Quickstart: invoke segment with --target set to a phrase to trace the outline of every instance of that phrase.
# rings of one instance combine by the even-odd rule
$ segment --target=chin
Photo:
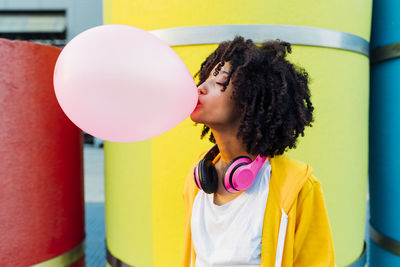
[[[198,116],[192,113],[190,116],[191,120],[196,123],[203,123],[199,120]]]

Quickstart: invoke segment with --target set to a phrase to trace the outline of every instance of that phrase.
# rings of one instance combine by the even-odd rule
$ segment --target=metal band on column
[[[124,262],[113,255],[112,255],[107,246],[106,247],[106,259],[108,264],[113,267],[135,267],[132,265],[130,265]]]
[[[252,39],[256,43],[260,43],[269,40],[277,38],[295,45],[313,46],[334,48],[356,52],[364,55],[369,56],[369,42],[361,37],[349,33],[327,29],[314,27],[290,25],[270,25],[257,24],[253,25],[216,25],[194,26],[170,28],[148,31],[153,34],[171,46],[179,46],[209,44],[216,44],[228,40],[233,39],[236,35],[240,35],[246,38]]]
[[[73,264],[77,261],[84,256],[85,246],[85,240],[82,241],[82,242],[72,249],[56,257],[37,264],[31,265],[31,267],[54,267],[65,266],[69,266]]]
[[[363,250],[360,256],[356,261],[346,267],[364,267],[366,264],[366,241],[364,240]]]
[[[387,236],[383,234],[378,231],[370,224],[369,226],[370,230],[370,237],[372,241],[382,248],[398,256],[400,256],[400,242]]]
[[[371,63],[375,63],[392,59],[399,58],[400,56],[400,42],[396,43],[395,43],[381,47],[374,48],[371,52]]]

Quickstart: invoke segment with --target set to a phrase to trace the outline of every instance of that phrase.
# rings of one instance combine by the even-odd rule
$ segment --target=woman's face
[[[230,62],[226,62],[219,72],[217,76],[213,75],[214,71],[218,64],[217,64],[210,73],[208,79],[198,86],[199,100],[198,104],[190,116],[193,122],[205,124],[212,129],[224,128],[229,127],[236,126],[240,119],[239,115],[240,115],[234,102],[231,98],[233,90],[232,79],[224,92],[224,86],[220,85],[226,82],[230,68]]]

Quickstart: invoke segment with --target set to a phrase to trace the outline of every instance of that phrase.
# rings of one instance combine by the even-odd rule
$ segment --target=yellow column
[[[299,139],[297,150],[287,152],[292,156],[311,165],[322,184],[333,232],[337,266],[347,266],[358,258],[363,248],[365,216],[368,152],[368,108],[369,86],[369,61],[367,55],[333,48],[293,45],[293,50],[288,59],[307,70],[311,78],[312,101],[315,107],[315,123],[305,131],[305,136]],[[180,266],[183,248],[183,225],[184,219],[182,193],[184,179],[192,162],[198,154],[213,145],[206,140],[200,140],[201,126],[195,127],[189,118],[175,128],[159,137],[143,142],[132,144],[105,143],[106,184],[106,231],[108,248],[116,257],[129,264],[137,266]],[[372,1],[325,1],[311,0],[306,2],[293,0],[283,1],[246,1],[232,0],[210,1],[157,0],[147,1],[117,0],[104,0],[104,14],[105,24],[128,24],[148,31],[174,27],[233,24],[272,24],[310,26],[341,31],[357,35],[369,41]],[[202,45],[178,46],[173,47],[193,74],[199,69],[201,63],[218,45]]]

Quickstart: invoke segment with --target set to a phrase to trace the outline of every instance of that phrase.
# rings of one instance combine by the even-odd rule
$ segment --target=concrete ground
[[[104,150],[101,148],[95,147],[91,145],[85,144],[84,149],[84,164],[85,198],[85,202],[104,202]]]
[[[105,246],[104,193],[104,153],[103,149],[85,143],[84,150],[84,176],[85,198],[85,219],[86,235],[85,244],[86,266],[89,267],[98,267],[105,266],[106,259]]]

